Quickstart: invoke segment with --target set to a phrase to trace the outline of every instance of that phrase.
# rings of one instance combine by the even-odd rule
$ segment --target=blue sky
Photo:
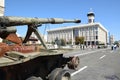
[[[8,16],[16,16],[29,17],[52,18],[57,17],[57,18],[74,19],[74,18],[81,19],[82,22],[79,24],[86,24],[87,22],[87,14],[90,10],[91,7],[92,9],[95,14],[95,20],[96,22],[100,22],[110,33],[111,34],[115,36],[115,40],[120,40],[120,8],[119,10],[120,4],[120,0],[5,0],[5,15]],[[62,24],[48,25],[44,25],[39,29],[44,35],[44,31],[45,27],[46,26],[51,29],[63,26],[68,26],[79,25],[77,24],[71,24],[65,23],[67,24]],[[26,27],[17,27],[18,29],[18,34],[22,35],[26,35],[25,34]]]

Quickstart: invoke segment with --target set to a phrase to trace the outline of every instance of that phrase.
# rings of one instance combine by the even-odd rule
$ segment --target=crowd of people
[[[111,46],[111,50],[115,50],[120,46],[115,44]]]

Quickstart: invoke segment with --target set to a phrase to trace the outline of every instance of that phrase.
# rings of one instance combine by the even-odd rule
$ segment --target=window
[[[98,31],[97,30],[95,34],[98,35]]]
[[[89,19],[88,22],[91,23],[92,21],[92,19]]]
[[[98,36],[96,36],[96,39],[98,39]]]
[[[79,36],[79,29],[73,29],[73,33],[74,37],[75,37]]]
[[[94,27],[94,31],[95,29],[97,32],[98,28],[99,27]]]

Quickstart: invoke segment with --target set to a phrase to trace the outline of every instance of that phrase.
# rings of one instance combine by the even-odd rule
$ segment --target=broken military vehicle
[[[65,65],[69,65],[67,66],[71,69],[76,69],[79,63],[79,58],[77,57],[71,56],[73,57],[65,57],[63,56],[64,52],[57,50],[49,50],[46,45],[46,44],[42,38],[41,34],[38,31],[38,27],[42,25],[43,24],[51,24],[70,23],[80,23],[80,20],[66,20],[59,18],[30,18],[6,16],[0,16],[0,38],[4,39],[2,40],[4,41],[0,43],[0,80],[70,80],[71,78],[70,73],[69,71],[64,69]],[[24,40],[21,40],[16,34],[17,28],[16,30],[15,26],[24,26],[22,25],[27,25],[28,27],[28,29]],[[30,45],[26,44],[30,37],[33,32],[34,32],[38,39],[41,43],[43,45],[44,49],[40,49],[42,48],[38,45]],[[12,42],[12,44],[5,43],[8,41]]]

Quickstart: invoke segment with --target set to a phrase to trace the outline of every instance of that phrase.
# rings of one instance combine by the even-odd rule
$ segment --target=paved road
[[[120,80],[120,49],[114,50],[116,51],[112,51],[109,49],[92,49],[94,50],[89,50],[77,51],[67,54],[64,55],[67,56],[74,55],[79,56],[80,60],[80,64],[79,69],[75,71],[73,70],[70,71],[72,76],[72,80]]]

